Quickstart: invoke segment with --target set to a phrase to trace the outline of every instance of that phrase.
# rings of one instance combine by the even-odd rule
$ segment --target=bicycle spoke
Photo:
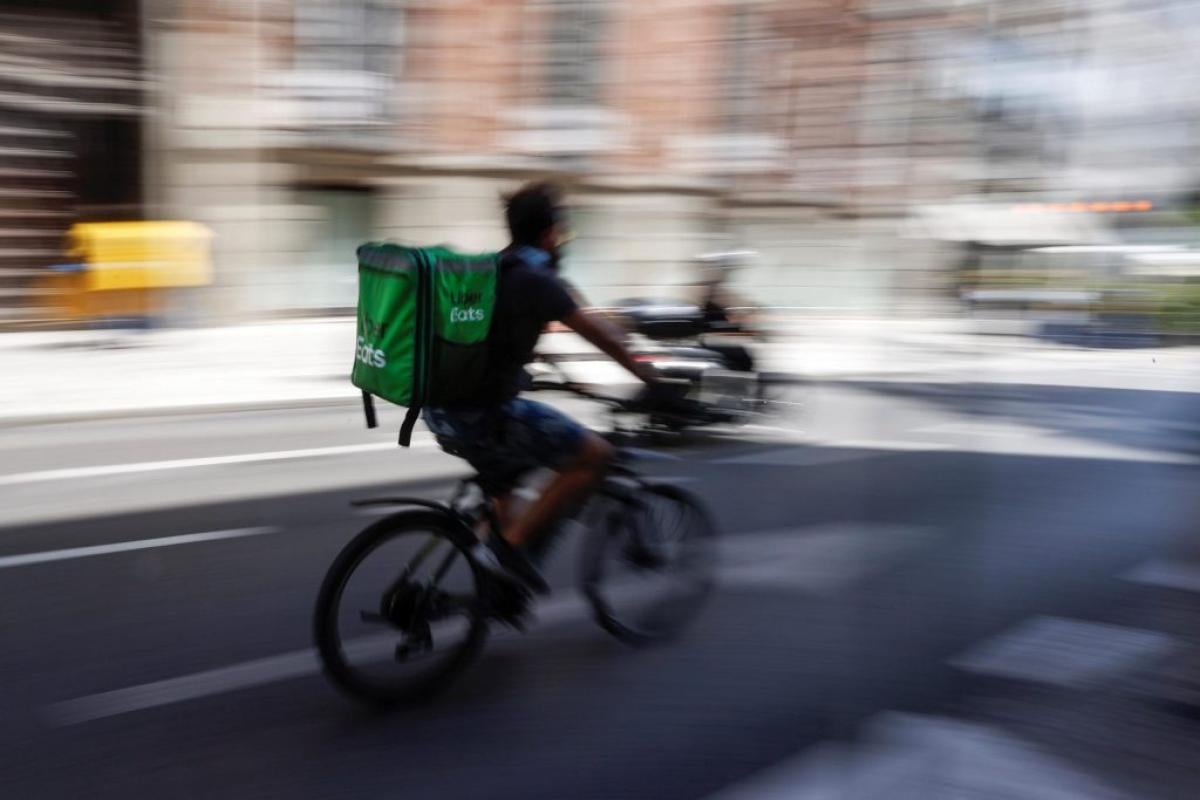
[[[404,512],[378,522],[350,543],[331,568],[318,602],[317,645],[328,675],[341,687],[371,702],[389,702],[416,697],[446,684],[476,654],[488,629],[477,576],[455,538],[457,521],[431,512]]]
[[[458,556],[458,549],[451,548],[450,552],[445,556],[435,571],[432,583],[432,586],[437,586],[449,570]]]
[[[693,615],[711,585],[711,561],[705,554],[712,531],[708,518],[689,496],[680,491],[666,487],[651,487],[643,490],[635,500],[609,519],[611,524],[594,539],[593,552],[584,570],[585,590],[596,608],[601,625],[620,638],[635,642],[660,638],[680,629]]]

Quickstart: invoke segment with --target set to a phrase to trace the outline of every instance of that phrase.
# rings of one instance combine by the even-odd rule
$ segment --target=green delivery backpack
[[[482,389],[488,353],[488,338],[493,316],[497,277],[497,254],[462,254],[445,247],[415,248],[384,242],[369,242],[357,248],[359,289],[357,313],[357,345],[351,380],[362,392],[368,428],[376,426],[372,395],[409,409],[400,432],[400,445],[409,446],[413,428],[423,405],[450,405],[469,401]]]

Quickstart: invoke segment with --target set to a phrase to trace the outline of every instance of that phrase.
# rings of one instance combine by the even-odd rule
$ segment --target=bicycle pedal
[[[631,545],[625,549],[623,556],[630,565],[640,569],[658,569],[664,566],[666,561],[662,554],[655,552],[650,548],[644,545]]]
[[[522,633],[526,632],[532,617],[526,608],[519,613],[495,618],[498,622]]]
[[[398,661],[403,661],[415,655],[432,650],[432,642],[419,641],[415,642],[404,642],[397,645],[394,652],[394,658]]]
[[[515,628],[524,632],[528,620],[533,597],[532,592],[521,586],[513,584],[500,587],[496,587],[492,593],[489,612],[489,616],[497,621]]]
[[[424,624],[419,626],[409,636],[407,640],[396,645],[394,652],[394,658],[399,661],[418,654],[431,651],[433,647],[432,631],[429,626]]]

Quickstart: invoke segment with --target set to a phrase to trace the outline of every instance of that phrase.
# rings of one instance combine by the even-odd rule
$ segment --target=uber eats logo
[[[356,359],[360,362],[367,366],[378,368],[383,368],[387,365],[386,355],[383,350],[375,347],[362,336],[358,336],[357,340]]]
[[[366,335],[357,336],[356,360],[367,366],[378,368],[384,368],[387,363],[386,355],[383,350],[375,347],[373,343],[365,337],[369,336],[373,341],[383,336],[383,324],[363,314],[361,328]]]
[[[450,313],[450,323],[471,322],[479,322],[484,320],[486,316],[482,308],[477,307],[483,298],[481,291],[460,291],[451,293],[449,297],[451,306]]]

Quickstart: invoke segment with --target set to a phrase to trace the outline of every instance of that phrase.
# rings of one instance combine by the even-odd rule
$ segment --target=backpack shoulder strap
[[[378,427],[377,417],[373,400],[373,395],[369,392],[363,389],[362,394],[363,410],[367,429],[372,429]]]
[[[407,410],[399,432],[398,444],[403,447],[409,447],[411,443],[412,433],[421,412],[421,406],[411,406]]]

